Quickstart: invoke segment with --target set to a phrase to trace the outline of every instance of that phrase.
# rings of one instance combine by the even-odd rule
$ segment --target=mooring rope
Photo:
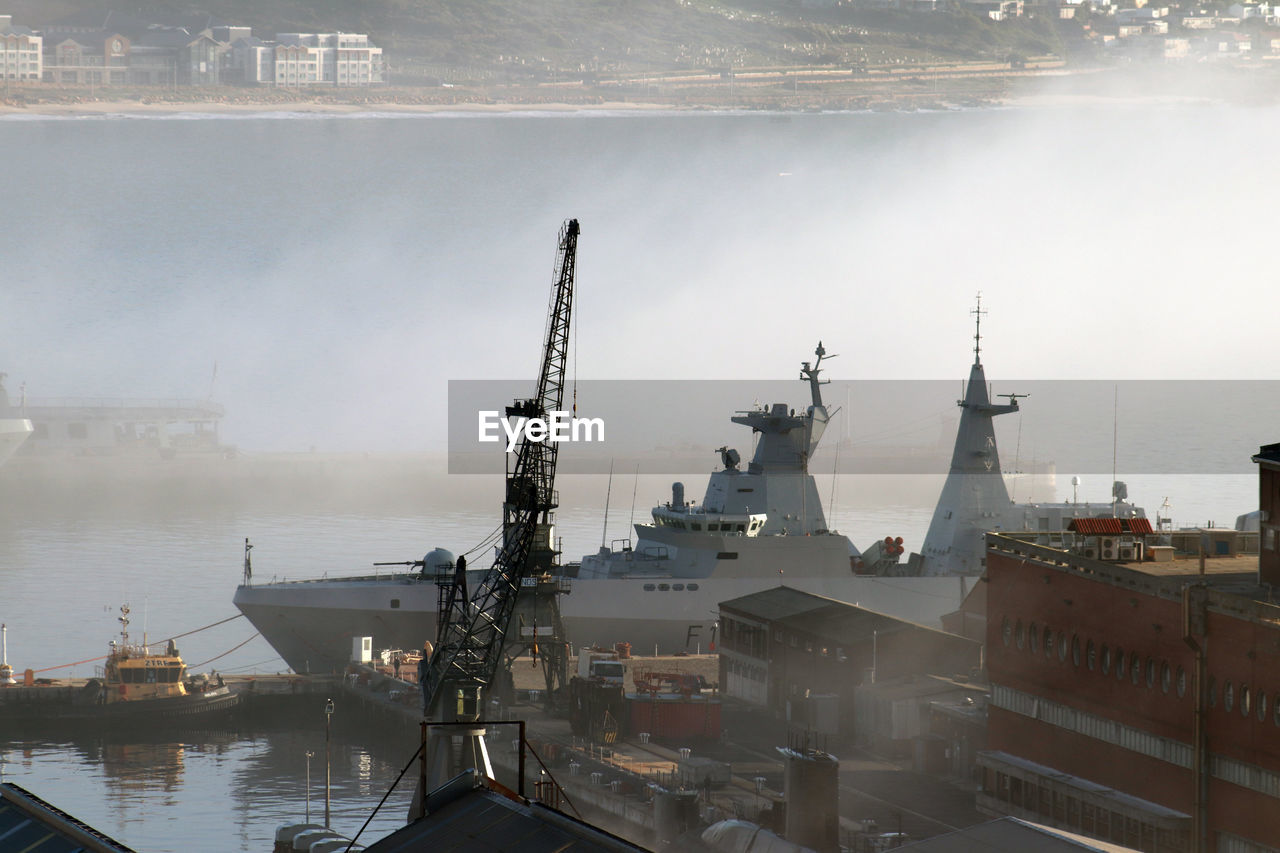
[[[166,639],[146,644],[147,647],[166,644],[173,640],[180,639],[243,617],[243,614],[237,614],[206,626],[182,633]],[[110,655],[102,655],[97,657],[59,665],[33,670],[33,673],[47,672],[104,660]],[[228,652],[218,657],[225,656]],[[246,643],[242,643],[237,649]]]
[[[251,641],[262,635],[258,632],[256,632],[247,639],[226,652],[202,662],[195,664],[188,664],[188,669],[199,668],[207,664],[217,660],[241,648],[246,645]]]

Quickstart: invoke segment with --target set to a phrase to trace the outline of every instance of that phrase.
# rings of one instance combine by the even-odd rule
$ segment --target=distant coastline
[[[375,89],[310,91],[225,87],[214,89],[70,89],[43,84],[15,85],[0,91],[0,119],[25,116],[75,118],[118,116],[304,114],[322,115],[467,113],[680,111],[751,112],[902,111],[996,107],[1039,108],[1070,106],[1232,102],[1256,105],[1280,101],[1280,91],[1275,87],[1277,64],[1245,67],[1227,65],[1196,69],[1149,67],[1009,70],[978,73],[924,72],[788,82],[774,78],[758,83],[678,82],[668,79],[625,88],[576,85],[528,87],[380,87]]]

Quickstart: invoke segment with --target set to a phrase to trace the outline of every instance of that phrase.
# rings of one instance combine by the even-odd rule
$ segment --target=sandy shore
[[[20,104],[0,103],[0,116],[97,117],[119,115],[205,114],[210,115],[245,115],[282,113],[297,114],[342,115],[377,113],[427,114],[432,113],[479,113],[496,114],[526,111],[551,112],[671,110],[691,108],[671,105],[624,102],[607,102],[592,104],[554,103],[383,103],[349,104],[308,101],[278,101],[255,103],[113,101],[102,100],[60,103],[50,102]]]

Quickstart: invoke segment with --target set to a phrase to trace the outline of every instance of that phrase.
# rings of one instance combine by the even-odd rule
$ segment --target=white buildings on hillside
[[[4,14],[0,16],[0,78],[7,80],[30,81],[38,81],[42,78],[43,38],[26,27],[12,25],[12,15]]]
[[[290,88],[323,86],[362,87],[382,84],[386,81],[382,49],[370,43],[368,34],[344,33],[280,33],[273,42],[254,38],[250,27],[225,25],[201,29],[153,25],[128,16],[108,16],[110,28],[58,27],[36,30],[13,24],[11,15],[0,13],[0,79],[78,85],[160,85],[169,86],[266,85]]]

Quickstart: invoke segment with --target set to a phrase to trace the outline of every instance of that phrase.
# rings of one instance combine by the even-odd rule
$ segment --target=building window
[[[1107,644],[1103,644],[1101,648],[1101,670],[1103,675],[1110,675],[1112,657],[1111,659],[1111,649]]]
[[[1066,660],[1068,649],[1068,639],[1065,631],[1060,631],[1058,634],[1058,658],[1060,662],[1064,662]]]
[[[1179,665],[1177,668],[1177,675],[1176,679],[1177,689],[1177,694],[1180,698],[1185,696],[1187,685],[1187,677],[1186,672],[1183,666]]]
[[[1131,652],[1129,657],[1130,661],[1129,665],[1131,681],[1133,685],[1140,685],[1142,670],[1141,660],[1139,654],[1135,652]]]
[[[1039,653],[1040,649],[1040,640],[1039,629],[1035,622],[1031,622],[1029,627],[1030,647],[1033,654]]]
[[[1046,657],[1051,657],[1053,653],[1053,633],[1050,627],[1046,626],[1043,630],[1043,634],[1044,650]]]
[[[1097,664],[1097,650],[1091,638],[1087,643],[1086,648],[1086,656],[1087,666],[1090,671],[1095,671]]]
[[[1265,691],[1260,690],[1257,694],[1257,718],[1259,722],[1265,722],[1267,714],[1268,697]]]
[[[1018,649],[1021,650],[1025,648],[1026,638],[1026,629],[1021,619],[1018,619],[1015,626],[1015,642]]]
[[[1246,718],[1249,716],[1252,707],[1251,702],[1252,697],[1250,688],[1247,683],[1242,683],[1240,690],[1240,704],[1239,704],[1241,715]]]
[[[399,609],[401,604],[400,599],[396,598],[390,599],[390,609]]]
[[[1156,665],[1153,659],[1149,657],[1145,661],[1146,684],[1149,689],[1155,685],[1156,675]]]
[[[1223,694],[1223,706],[1225,711],[1229,712],[1233,710],[1235,694],[1234,686],[1230,680],[1227,680],[1224,685]]]
[[[1005,616],[1002,621],[1001,634],[1003,645],[1009,647],[1012,635],[1012,624],[1009,617]]]
[[[1168,660],[1162,662],[1160,674],[1161,688],[1163,693],[1168,694],[1172,685],[1172,670]]]
[[[1078,635],[1073,635],[1071,642],[1071,650],[1073,665],[1078,668],[1081,662],[1081,644]]]
[[[1122,681],[1125,677],[1126,673],[1125,660],[1125,654],[1122,647],[1117,647],[1115,651],[1115,671],[1117,679]]]

